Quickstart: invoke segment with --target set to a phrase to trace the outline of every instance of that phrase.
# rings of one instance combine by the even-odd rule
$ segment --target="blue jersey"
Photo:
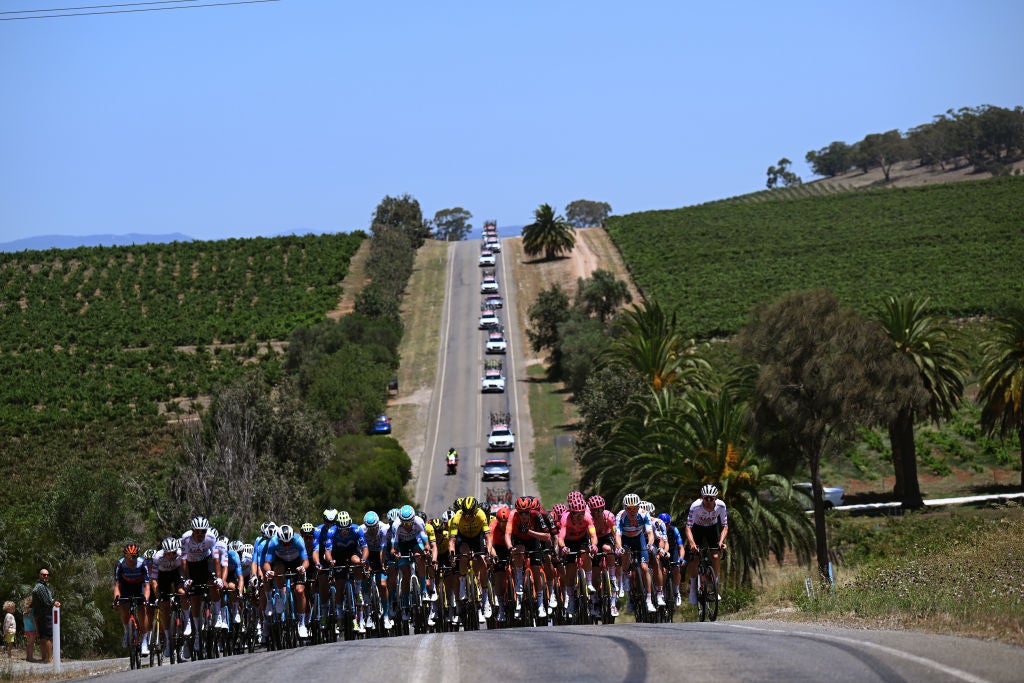
[[[129,588],[133,590],[139,589],[150,580],[149,572],[144,561],[137,559],[134,567],[128,565],[126,558],[122,557],[119,560],[115,568],[115,581],[121,589]]]
[[[228,581],[233,577],[237,577],[242,575],[241,559],[236,551],[228,549],[227,554],[228,561],[227,568]]]
[[[353,555],[361,555],[364,548],[367,548],[365,537],[360,527],[353,526],[346,529],[338,528],[332,536],[327,539],[325,548],[331,552],[336,561],[343,558],[346,559]]]
[[[266,556],[269,545],[269,540],[261,535],[256,540],[253,545],[254,545],[253,559],[261,568],[266,560]]]
[[[269,543],[266,551],[265,562],[269,563],[273,565],[275,561],[288,562],[292,562],[296,560],[308,560],[308,556],[306,552],[305,545],[300,538],[293,538],[292,542],[284,543],[275,536]]]
[[[338,528],[336,523],[332,522],[326,522],[315,527],[313,538],[313,549],[323,561],[324,552],[327,550],[326,544],[329,538],[332,538]]]

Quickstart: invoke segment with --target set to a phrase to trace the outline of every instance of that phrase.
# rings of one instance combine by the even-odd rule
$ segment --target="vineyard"
[[[285,340],[296,326],[317,324],[337,303],[350,259],[366,235],[359,233],[90,248],[0,254],[0,340],[0,370],[6,379],[0,398],[0,417],[6,437],[31,432],[46,425],[69,424],[92,419],[151,416],[174,407],[181,399],[193,399],[238,376],[244,366],[259,362],[273,375],[280,359],[272,340]]]
[[[756,305],[774,300],[786,292],[827,286],[845,303],[865,312],[872,310],[883,295],[909,293],[929,296],[936,312],[958,317],[991,312],[1008,303],[1024,300],[1024,279],[1020,274],[1024,245],[1024,177],[1004,177],[987,180],[912,188],[868,190],[770,201],[724,202],[673,210],[644,212],[610,218],[606,226],[643,294],[676,311],[685,334],[704,338],[735,333]]]

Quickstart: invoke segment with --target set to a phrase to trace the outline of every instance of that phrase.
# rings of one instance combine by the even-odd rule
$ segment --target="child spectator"
[[[23,600],[21,607],[22,609],[23,628],[26,641],[26,661],[31,662],[35,661],[34,657],[35,643],[37,636],[37,632],[32,609],[32,597],[30,595]]]
[[[16,621],[14,616],[15,604],[13,601],[6,601],[3,606],[4,613],[3,624],[3,635],[7,658],[11,658],[17,627]]]

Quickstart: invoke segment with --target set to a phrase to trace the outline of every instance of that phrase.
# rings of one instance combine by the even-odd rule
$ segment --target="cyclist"
[[[623,497],[624,510],[618,517],[618,528],[623,550],[623,571],[627,577],[633,561],[638,559],[640,566],[640,573],[646,595],[646,607],[649,612],[655,612],[655,607],[651,598],[651,580],[649,570],[649,549],[653,547],[654,541],[653,530],[650,519],[640,509],[640,497],[633,492]]]
[[[170,599],[173,594],[184,596],[182,572],[182,560],[179,552],[181,545],[180,538],[168,537],[162,541],[161,548],[155,555],[153,559],[153,567],[156,573],[151,575],[151,597],[155,593],[160,603],[161,622],[165,633],[170,634],[170,622],[171,616]],[[163,652],[163,657],[170,657],[170,640],[168,639]]]
[[[563,503],[557,503],[552,506],[550,513],[542,513],[540,517],[549,532],[547,539],[541,542],[543,553],[543,564],[545,575],[549,577],[548,582],[550,591],[549,608],[555,608],[559,603],[561,593],[560,584],[561,571],[554,568],[554,545],[561,528],[561,518],[569,508]],[[535,499],[534,505],[539,507],[539,499]]]
[[[425,576],[425,551],[428,539],[424,521],[415,514],[414,508],[410,505],[403,505],[398,512],[397,518],[392,525],[392,541],[391,554],[401,575],[402,619],[408,621],[409,591],[411,572],[409,559],[411,555],[415,564],[418,578]],[[421,593],[425,590],[425,586],[420,586]]]
[[[277,528],[275,537],[269,541],[263,565],[265,576],[269,579],[276,579],[277,591],[282,591],[284,587],[284,577],[277,574],[292,571],[304,575],[309,566],[309,562],[304,543],[297,539],[291,526],[285,524]],[[303,582],[297,581],[292,585],[295,598],[295,610],[298,622],[297,627],[299,638],[304,639],[308,638],[308,631],[306,627],[306,599]],[[281,600],[279,611],[284,610],[284,600]]]
[[[501,562],[502,566],[506,566],[510,559],[510,551],[506,539],[507,526],[510,516],[510,512],[507,506],[502,505],[497,507],[493,518],[490,523],[490,533],[488,537],[488,553],[494,556]],[[494,590],[498,596],[504,597],[507,589],[507,575],[505,571],[496,571],[493,576]],[[504,599],[499,601],[498,622],[504,622],[506,617],[504,609]]]
[[[220,539],[226,542],[226,549],[222,554],[222,559],[220,567],[220,577],[223,582],[226,591],[230,591],[227,605],[230,622],[237,624],[241,624],[241,615],[238,609],[239,598],[244,590],[244,576],[242,559],[239,553],[243,546],[242,542],[238,540],[228,542],[226,536]]]
[[[367,546],[367,563],[371,570],[369,580],[378,582],[381,605],[388,605],[388,591],[387,576],[384,563],[384,555],[388,550],[389,528],[381,524],[379,516],[373,511],[368,511],[364,516],[363,523],[360,527]],[[394,626],[386,610],[383,619],[385,629],[389,630]],[[374,623],[367,621],[366,626],[372,630]]]
[[[150,598],[150,578],[145,564],[139,556],[139,546],[134,543],[129,543],[124,546],[123,557],[119,559],[115,567],[114,578],[113,601],[114,607],[119,609],[124,631],[122,647],[129,647],[129,618],[130,610],[129,599],[140,598],[147,602]],[[142,638],[141,653],[144,657],[149,654],[148,642],[149,634],[146,609],[138,609],[138,627]]]
[[[686,566],[685,555],[682,537],[678,528],[672,524],[669,513],[664,512],[657,515],[665,526],[667,536],[663,548],[668,554],[666,558],[663,554],[662,558],[670,564],[675,588],[674,593],[675,604],[678,608],[681,604],[681,573],[680,566]]]
[[[592,563],[590,554],[597,546],[597,538],[594,523],[581,491],[571,491],[567,497],[566,510],[561,517],[560,528],[557,538],[557,542],[560,553],[565,556],[571,553],[582,553],[588,594],[596,594],[592,579]],[[575,565],[565,562],[562,567],[561,577],[570,619],[575,609]],[[582,604],[579,609],[587,609]]]
[[[259,608],[263,618],[260,628],[260,636],[261,644],[265,644],[269,630],[271,614],[267,610],[267,603],[269,594],[273,584],[265,579],[263,568],[270,540],[275,537],[277,527],[274,522],[268,520],[261,525],[260,534],[254,541],[250,573],[261,582],[261,589],[259,593]]]
[[[519,616],[526,568],[531,571],[538,607],[538,616],[542,618],[547,616],[545,601],[547,594],[546,576],[539,558],[545,542],[550,541],[550,528],[537,500],[529,496],[523,496],[516,499],[514,509],[510,512],[509,519],[505,526],[505,546],[510,548],[513,566],[513,578],[516,596],[516,617]]]
[[[699,547],[707,547],[711,552],[713,568],[716,576],[720,576],[720,552],[727,549],[725,541],[728,534],[728,524],[726,503],[718,498],[719,490],[712,484],[705,484],[700,491],[700,497],[691,504],[687,517],[685,532],[689,552],[688,556],[687,577],[690,581],[690,604],[697,604],[696,585],[696,575],[698,562],[692,561],[699,555]]]
[[[334,567],[338,565],[349,565],[352,573],[351,581],[359,581],[361,594],[362,575],[356,575],[356,569],[361,567],[368,560],[369,552],[363,531],[359,526],[354,526],[351,516],[347,511],[339,511],[337,518],[337,527],[333,536],[328,537],[324,546],[326,560],[329,566]],[[355,605],[351,606],[358,612],[353,625],[354,629],[361,633],[365,633],[365,621],[361,603],[357,611]],[[337,595],[344,595],[344,584],[346,580],[341,572],[335,575]],[[355,590],[352,598],[355,600]]]
[[[645,513],[651,521],[654,538],[654,545],[648,549],[651,559],[650,566],[653,584],[656,594],[655,603],[659,606],[664,606],[666,603],[664,595],[664,578],[661,561],[661,550],[667,543],[667,533],[663,522],[655,514],[655,505],[649,501],[641,500],[640,510]]]
[[[465,583],[465,576],[468,569],[470,553],[480,553],[487,554],[488,540],[490,532],[486,513],[481,509],[475,497],[469,496],[462,499],[461,507],[456,510],[449,525],[450,533],[449,552],[454,554],[457,545],[459,550],[460,600],[466,600]],[[483,623],[492,613],[487,585],[487,564],[482,556],[473,556],[473,563],[481,590],[480,598],[482,605],[479,620]]]
[[[450,531],[449,526],[452,515],[447,509],[440,517],[432,519],[426,526],[431,552],[431,566],[429,570],[433,572],[433,580],[436,581],[439,574],[443,574],[443,584],[441,588],[445,591],[448,598],[449,613],[445,616],[451,621],[455,616],[455,592],[457,588],[457,579],[455,574],[449,571],[441,572],[440,567],[451,567],[454,561],[449,548]],[[436,609],[436,593],[432,597],[433,601],[430,614],[427,622],[432,625],[437,616]]]
[[[606,509],[606,503],[603,497],[599,495],[593,495],[587,501],[594,523],[598,539],[597,547],[600,552],[618,554],[622,544],[616,540],[617,526],[615,515],[610,511]],[[618,609],[615,599],[620,590],[619,567],[617,563],[611,562],[610,575],[612,585],[611,616],[618,616]],[[608,558],[604,558],[605,563],[608,564]]]
[[[217,577],[214,562],[214,550],[217,540],[210,532],[211,526],[208,519],[202,516],[197,516],[191,520],[191,531],[182,536],[180,552],[183,560],[182,569],[186,590],[193,588],[208,588],[210,603],[214,605],[219,603],[221,595],[220,590],[223,586],[221,579]],[[187,637],[192,634],[193,622],[198,618],[202,600],[201,591],[193,591],[189,597],[190,617],[186,623],[183,635]]]
[[[307,547],[307,553],[311,557],[312,564],[317,571],[318,590],[322,606],[328,603],[329,588],[328,583],[328,572],[321,572],[325,558],[325,545],[329,537],[336,533],[338,510],[332,508],[324,510],[322,514],[323,522],[315,527],[313,533],[312,548]]]

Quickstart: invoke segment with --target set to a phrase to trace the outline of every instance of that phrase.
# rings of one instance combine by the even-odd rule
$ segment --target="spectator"
[[[16,621],[14,616],[15,604],[13,601],[6,601],[3,606],[4,613],[3,622],[3,637],[6,650],[6,654],[8,658],[12,657],[13,648],[17,627]]]
[[[60,607],[60,603],[54,600],[53,594],[49,586],[49,580],[50,574],[48,569],[42,568],[39,574],[39,580],[34,588],[32,593],[33,603],[33,615],[36,623],[42,661],[46,663],[52,663],[52,646],[53,630],[52,607]]]
[[[22,613],[24,634],[26,639],[26,661],[33,662],[34,658],[35,643],[37,636],[35,622],[32,611],[32,598],[31,595],[22,600]]]

